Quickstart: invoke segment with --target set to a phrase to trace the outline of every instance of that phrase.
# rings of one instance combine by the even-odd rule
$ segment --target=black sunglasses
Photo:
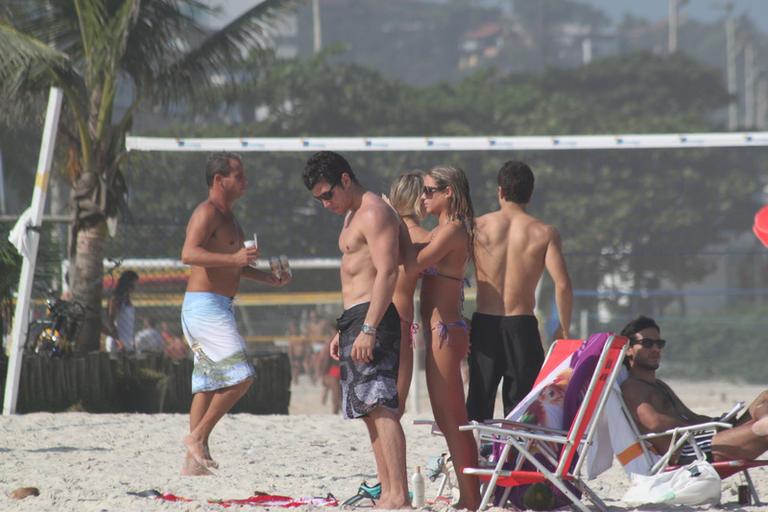
[[[432,196],[435,192],[444,190],[448,187],[446,186],[440,186],[436,187],[424,186],[423,189],[423,194],[426,196]]]
[[[644,338],[637,340],[633,340],[633,344],[642,344],[643,348],[649,349],[656,345],[659,349],[663,349],[666,344],[666,340],[662,339],[650,339]]]
[[[334,188],[340,183],[338,183],[331,185],[331,186],[327,191],[320,194],[316,196],[314,196],[315,199],[319,201],[328,201],[332,200],[334,193]]]

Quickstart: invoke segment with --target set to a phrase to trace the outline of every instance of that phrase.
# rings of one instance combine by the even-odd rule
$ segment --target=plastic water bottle
[[[421,467],[416,465],[416,470],[411,477],[412,491],[412,506],[416,508],[424,507],[425,503],[425,483],[423,475],[421,473]]]

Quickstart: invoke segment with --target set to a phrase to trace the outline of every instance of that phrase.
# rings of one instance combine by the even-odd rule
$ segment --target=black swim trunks
[[[470,420],[483,421],[494,417],[494,406],[499,382],[503,377],[502,392],[505,417],[530,392],[544,360],[544,353],[535,316],[528,315],[502,316],[474,313],[471,324],[469,366],[469,385],[467,403],[467,411]]]
[[[707,462],[713,462],[712,445],[712,440],[716,432],[712,430],[694,433],[694,441],[705,457]],[[677,465],[686,465],[699,459],[695,450],[690,444],[686,444],[682,448],[677,459]]]
[[[398,375],[400,340],[401,336],[400,318],[393,304],[390,304],[377,328],[373,353],[373,361],[369,363],[357,363],[351,360],[352,345],[361,331],[370,303],[362,303],[347,309],[337,321],[337,326],[340,333],[339,348],[341,372],[342,406],[344,417],[349,419],[364,417],[379,406],[397,411],[399,406],[396,383]]]

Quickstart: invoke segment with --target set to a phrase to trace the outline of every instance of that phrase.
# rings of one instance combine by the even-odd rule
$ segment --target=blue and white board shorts
[[[194,355],[194,367],[192,377],[192,393],[221,389],[237,384],[254,376],[256,372],[247,357],[245,341],[238,331],[234,315],[233,298],[210,292],[186,292],[182,306],[181,321],[184,336]]]

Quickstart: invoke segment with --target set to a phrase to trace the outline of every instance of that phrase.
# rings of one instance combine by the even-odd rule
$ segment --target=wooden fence
[[[86,355],[66,358],[50,358],[46,356],[23,356],[17,407],[19,413],[50,411],[80,410],[90,412],[167,412],[188,413],[191,401],[191,376],[193,365],[191,360],[172,361],[162,355],[146,354],[140,359],[122,355],[112,360],[107,353],[94,352]],[[246,412],[256,414],[287,414],[290,400],[291,370],[287,353],[272,353],[251,357],[257,376],[248,392],[233,408],[231,412]],[[2,358],[0,362],[0,402],[2,401],[8,361]]]

